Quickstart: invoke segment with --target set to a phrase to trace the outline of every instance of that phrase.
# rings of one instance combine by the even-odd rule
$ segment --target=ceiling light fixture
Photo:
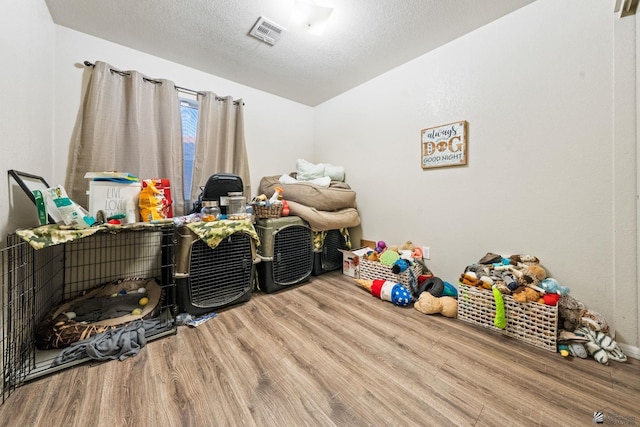
[[[296,30],[303,31],[316,35],[322,35],[325,29],[330,16],[333,11],[333,8],[320,6],[316,5],[312,0],[295,0],[291,17],[291,28]]]

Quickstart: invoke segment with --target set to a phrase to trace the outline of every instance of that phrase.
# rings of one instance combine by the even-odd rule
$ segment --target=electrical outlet
[[[429,260],[430,258],[430,247],[424,246],[422,247],[423,255],[423,259],[425,259]]]

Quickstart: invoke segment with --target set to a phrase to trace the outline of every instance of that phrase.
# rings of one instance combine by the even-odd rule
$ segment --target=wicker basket
[[[283,204],[277,203],[279,204],[271,204],[270,206],[266,206],[254,204],[253,207],[254,213],[256,217],[261,219],[268,218],[280,218],[283,207]]]
[[[493,294],[490,290],[469,286],[459,283],[458,296],[458,319],[497,331],[531,345],[555,352],[557,343],[558,313],[557,306],[551,306],[535,302],[523,303],[516,302],[510,295],[503,295],[507,325],[505,329],[499,329],[494,325],[495,305]]]
[[[393,281],[402,284],[410,289],[411,280],[412,279],[410,271],[417,282],[418,277],[423,274],[423,267],[421,263],[414,262],[410,268],[399,274],[394,274],[392,271],[392,267],[383,264],[377,261],[372,261],[360,258],[359,263],[359,276],[361,279],[374,280],[379,279]]]

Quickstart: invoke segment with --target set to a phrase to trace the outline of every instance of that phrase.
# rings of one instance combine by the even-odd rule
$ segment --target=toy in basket
[[[569,292],[568,288],[557,286],[553,291],[549,288],[546,270],[542,267],[538,258],[530,255],[513,255],[507,258],[497,254],[488,253],[477,262],[466,267],[459,280],[458,319],[498,331],[504,334],[529,344],[551,351],[556,351],[558,330],[558,310],[557,303],[561,295]]]
[[[426,273],[428,274],[428,270],[422,260],[422,252],[409,241],[400,247],[388,247],[381,241],[377,243],[377,248],[367,253],[367,255],[361,258],[359,264],[359,278],[367,280],[379,279],[393,281],[401,284],[408,288],[414,296],[417,296],[417,281],[420,276]]]
[[[287,203],[283,198],[283,190],[279,187],[275,187],[275,191],[271,198],[267,199],[267,195],[263,194],[256,196],[252,201],[252,206],[255,216],[260,219],[271,218],[278,218],[282,216],[288,216],[289,212],[289,208]]]
[[[254,213],[256,217],[261,219],[270,218],[278,218],[282,215],[283,205],[282,203],[275,203],[268,206],[266,205],[254,204],[252,205]]]

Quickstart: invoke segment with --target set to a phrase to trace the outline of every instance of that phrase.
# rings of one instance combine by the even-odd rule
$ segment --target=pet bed
[[[75,342],[87,339],[96,334],[126,325],[137,320],[156,317],[159,313],[164,292],[154,279],[129,278],[107,283],[90,290],[83,294],[56,307],[38,324],[36,336],[36,344],[39,349],[44,350],[65,348]]]
[[[356,193],[345,182],[331,181],[329,187],[323,187],[307,182],[284,184],[280,183],[279,176],[266,176],[261,179],[258,194],[272,195],[276,186],[283,189],[284,199],[288,202],[291,215],[298,216],[307,221],[313,231],[319,231],[355,227],[360,224],[360,218],[356,206]]]

